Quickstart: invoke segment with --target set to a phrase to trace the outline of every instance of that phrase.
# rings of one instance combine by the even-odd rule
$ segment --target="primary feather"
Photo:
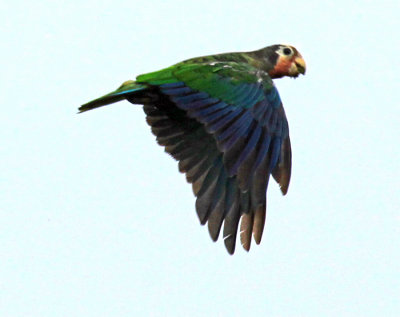
[[[291,151],[288,124],[279,94],[272,80],[284,76],[298,77],[299,73],[305,74],[305,62],[294,47],[285,45],[273,45],[254,52],[221,54],[190,59],[159,71],[138,76],[135,81],[130,80],[124,83],[115,91],[81,106],[78,111],[82,112],[110,104],[125,99],[134,104],[143,104],[148,123],[159,144],[165,147],[166,152],[179,161],[179,170],[186,174],[187,181],[192,184],[193,191],[196,196],[196,210],[201,224],[207,223],[211,237],[216,242],[222,226],[225,246],[230,254],[234,254],[238,225],[241,217],[240,234],[241,243],[246,250],[250,249],[252,232],[257,244],[260,243],[265,222],[266,206],[266,192],[270,175],[279,183],[282,193],[286,194],[289,186],[291,170]]]

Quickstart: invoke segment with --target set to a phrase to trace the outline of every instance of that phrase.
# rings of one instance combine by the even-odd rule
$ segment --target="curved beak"
[[[305,62],[303,58],[299,56],[295,58],[294,62],[297,68],[298,73],[300,73],[304,75],[306,71],[306,66]]]

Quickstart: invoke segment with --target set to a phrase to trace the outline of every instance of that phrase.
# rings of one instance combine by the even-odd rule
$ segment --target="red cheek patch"
[[[289,70],[291,66],[292,62],[292,61],[284,57],[280,56],[278,59],[277,63],[273,69],[269,72],[269,74],[271,77],[272,78],[278,78],[289,75]]]

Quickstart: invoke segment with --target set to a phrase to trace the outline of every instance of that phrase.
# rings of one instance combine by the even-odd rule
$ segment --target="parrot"
[[[202,225],[208,224],[208,230],[212,240],[217,241],[223,225],[223,234],[224,244],[229,254],[234,254],[240,221],[240,242],[246,251],[250,250],[252,235],[256,244],[260,244],[265,224],[267,199],[267,188],[271,174],[278,184],[283,195],[287,193],[291,175],[292,155],[288,123],[281,99],[273,80],[286,76],[294,78],[306,73],[306,65],[302,56],[296,48],[290,45],[276,44],[255,51],[226,53],[192,58],[163,69],[137,76],[135,80],[127,80],[116,90],[79,107],[79,113],[105,106],[124,100],[137,105],[143,105],[146,120],[159,145],[178,162],[179,171],[184,174],[196,197],[195,210]]]

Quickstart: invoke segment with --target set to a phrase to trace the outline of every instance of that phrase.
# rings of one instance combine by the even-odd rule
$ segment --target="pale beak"
[[[306,71],[306,65],[304,59],[301,57],[296,57],[294,61],[295,64],[297,68],[298,73],[300,73],[304,75]]]

